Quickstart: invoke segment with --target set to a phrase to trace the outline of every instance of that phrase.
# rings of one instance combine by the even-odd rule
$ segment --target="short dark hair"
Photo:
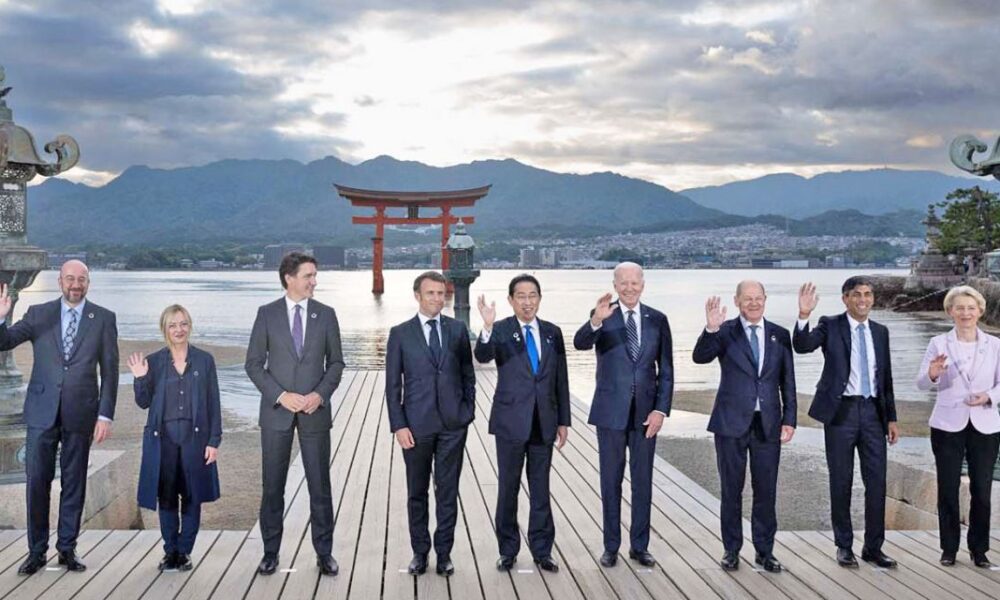
[[[874,282],[870,277],[858,275],[850,277],[845,281],[842,287],[842,295],[846,295],[859,286],[867,286],[871,288],[874,293]]]
[[[290,275],[294,276],[297,272],[300,266],[305,263],[311,263],[318,266],[317,260],[313,256],[297,251],[293,251],[284,256],[280,264],[278,273],[281,284],[284,289],[287,289],[287,283],[285,279],[286,275]]]
[[[413,292],[419,292],[422,282],[426,279],[443,284],[447,285],[447,280],[444,275],[436,271],[425,271],[416,277],[414,281],[413,288]]]
[[[542,294],[539,282],[534,276],[526,273],[522,273],[514,277],[510,282],[508,286],[508,296],[513,297],[515,288],[519,283],[526,282],[532,283],[536,288],[538,295],[541,296]]]

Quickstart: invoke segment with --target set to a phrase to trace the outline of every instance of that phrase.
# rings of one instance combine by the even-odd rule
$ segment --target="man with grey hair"
[[[589,320],[582,325],[574,337],[574,346],[579,350],[595,349],[597,357],[596,387],[588,422],[597,427],[603,512],[604,552],[600,560],[601,566],[610,567],[616,565],[621,539],[621,489],[627,452],[629,456],[632,492],[632,513],[629,557],[647,568],[656,564],[648,550],[651,506],[652,473],[657,434],[670,410],[673,388],[672,341],[668,320],[665,314],[639,302],[645,285],[643,270],[637,263],[623,262],[614,269],[613,285],[618,298],[613,301],[611,292],[599,298]]]
[[[791,440],[796,426],[796,396],[791,338],[789,331],[763,318],[766,300],[765,288],[760,282],[748,280],[738,283],[734,300],[740,314],[737,318],[725,321],[726,311],[717,295],[706,300],[706,327],[693,349],[693,362],[704,365],[718,358],[721,369],[721,379],[708,427],[714,435],[721,489],[720,516],[724,554],[719,564],[727,571],[739,568],[739,553],[743,543],[742,522],[742,497],[749,454],[753,496],[751,521],[753,542],[756,552],[755,562],[769,572],[781,572],[782,566],[772,553],[777,526],[775,508],[777,479],[781,444]]]

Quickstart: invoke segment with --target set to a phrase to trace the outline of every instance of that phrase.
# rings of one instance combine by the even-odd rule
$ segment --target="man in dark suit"
[[[574,337],[576,350],[596,349],[597,361],[596,387],[588,422],[597,427],[599,450],[603,520],[604,552],[600,560],[601,566],[610,567],[616,565],[621,539],[621,489],[625,466],[626,450],[629,455],[632,494],[631,501],[632,510],[629,557],[648,567],[655,566],[655,560],[648,551],[652,488],[652,476],[657,434],[670,410],[673,388],[672,343],[669,324],[665,314],[640,303],[644,282],[643,270],[637,263],[624,262],[615,267],[613,282],[619,300],[613,302],[610,292],[599,299],[589,321],[583,324]]]
[[[862,275],[846,279],[842,287],[842,301],[848,310],[840,315],[821,317],[815,329],[809,327],[809,318],[819,300],[813,283],[805,283],[799,291],[799,318],[793,337],[794,350],[799,353],[809,353],[821,347],[824,357],[824,367],[808,415],[823,423],[830,484],[832,521],[839,565],[856,568],[858,564],[852,549],[853,533],[850,511],[855,449],[860,457],[862,478],[865,488],[865,529],[862,559],[884,568],[896,567],[896,562],[881,551],[884,540],[887,455],[886,441],[894,445],[899,437],[892,381],[889,335],[886,327],[868,318],[874,302],[873,282]]]
[[[788,330],[764,319],[766,295],[763,285],[755,281],[743,281],[738,284],[734,301],[741,315],[727,322],[719,297],[710,297],[706,303],[706,328],[700,336],[693,351],[693,362],[704,365],[718,358],[721,369],[721,379],[708,426],[714,435],[721,490],[720,520],[724,554],[719,564],[726,570],[737,570],[743,540],[742,525],[742,496],[745,480],[748,453],[753,493],[751,521],[756,563],[769,572],[781,572],[782,566],[772,553],[777,526],[775,510],[776,490],[781,444],[791,440],[796,426],[796,394],[791,340]]]
[[[247,352],[245,370],[262,395],[259,422],[261,433],[263,490],[260,511],[260,525],[265,554],[258,567],[258,574],[269,575],[276,571],[283,528],[284,494],[294,434],[298,431],[300,447],[310,498],[310,520],[313,544],[320,572],[325,575],[336,575],[340,568],[331,553],[334,522],[330,476],[330,430],[332,426],[331,396],[340,383],[344,365],[338,320],[333,308],[312,299],[316,285],[317,264],[314,257],[293,251],[285,256],[279,268],[279,277],[286,296],[259,308],[253,327]]]
[[[514,565],[520,546],[517,507],[521,476],[526,460],[530,500],[528,535],[529,545],[534,561],[543,571],[558,572],[558,565],[551,556],[555,532],[550,503],[549,482],[553,444],[560,450],[567,438],[570,421],[568,374],[563,336],[559,327],[535,317],[541,298],[540,285],[535,277],[522,273],[512,279],[508,287],[508,300],[516,315],[494,323],[496,315],[495,303],[487,304],[483,295],[478,298],[478,306],[484,325],[474,351],[476,359],[483,364],[496,359],[498,377],[489,423],[489,433],[495,435],[498,467],[498,499],[495,518],[499,549],[498,570],[509,571]]]
[[[426,571],[431,542],[428,526],[428,488],[433,471],[437,528],[434,535],[434,546],[437,556],[436,572],[448,577],[455,572],[451,554],[458,511],[457,500],[467,429],[475,415],[475,376],[468,330],[462,322],[441,314],[445,300],[447,279],[438,272],[428,271],[418,276],[414,283],[414,294],[419,306],[418,315],[390,329],[386,352],[386,398],[390,427],[402,449],[406,466],[408,497],[407,506],[411,545],[414,553],[408,572],[418,576]]]
[[[58,562],[70,571],[83,571],[87,567],[76,558],[75,550],[85,499],[88,460],[91,440],[100,443],[110,435],[115,410],[118,384],[118,353],[115,314],[85,299],[90,281],[88,268],[80,261],[70,260],[60,269],[59,282],[62,298],[30,307],[20,321],[8,327],[7,320],[13,305],[5,286],[0,287],[0,350],[7,351],[26,341],[32,341],[34,361],[25,399],[24,417],[27,427],[26,448],[28,540],[29,552],[18,573],[29,576],[45,566],[48,547],[50,489],[54,477],[57,450],[59,454],[61,488],[57,538]]]

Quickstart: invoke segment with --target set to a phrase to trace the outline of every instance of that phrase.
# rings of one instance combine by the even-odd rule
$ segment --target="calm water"
[[[93,273],[89,298],[117,313],[121,338],[159,341],[158,316],[164,306],[177,302],[189,308],[195,324],[194,341],[223,345],[246,345],[257,307],[281,296],[276,272],[108,272],[100,271]],[[766,284],[768,293],[767,318],[786,327],[793,327],[797,313],[797,288],[803,281],[812,280],[819,289],[820,303],[814,316],[843,312],[838,288],[850,272],[835,270],[705,270],[647,271],[643,302],[667,313],[673,333],[675,373],[678,389],[714,389],[718,379],[718,364],[694,365],[689,356],[704,325],[704,302],[708,295],[719,295],[729,304],[728,317],[738,314],[731,300],[736,283],[743,278],[758,278]],[[386,336],[391,326],[413,316],[417,307],[412,295],[412,280],[420,271],[386,271],[386,293],[379,300],[370,295],[371,272],[321,271],[316,298],[338,310],[348,368],[382,369]],[[594,353],[572,350],[572,338],[601,294],[612,291],[610,271],[537,271],[544,293],[539,315],[561,326],[566,339],[572,392],[587,401],[593,393]],[[891,328],[896,395],[902,400],[925,400],[929,397],[916,390],[913,380],[930,337],[949,328],[945,323],[892,312],[875,312],[874,318]],[[244,414],[255,415],[257,404],[256,391],[238,366],[220,372],[224,404]],[[485,271],[473,286],[472,293],[497,301],[498,319],[513,313],[506,301],[506,284],[517,271]],[[22,293],[16,312],[18,318],[30,305],[47,301],[59,295],[56,271],[42,272],[32,287]],[[795,358],[798,388],[812,392],[823,364],[820,352]],[[473,328],[477,333],[482,323],[473,307]],[[902,275],[904,271],[880,271]],[[445,314],[453,314],[449,304]]]

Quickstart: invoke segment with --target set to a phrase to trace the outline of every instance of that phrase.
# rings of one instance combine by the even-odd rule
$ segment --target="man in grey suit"
[[[45,566],[49,537],[49,511],[51,484],[54,477],[57,452],[59,456],[61,486],[57,538],[58,562],[70,571],[83,571],[87,567],[76,558],[75,549],[85,500],[87,469],[91,440],[100,443],[110,435],[118,388],[118,352],[115,314],[85,299],[90,281],[87,265],[71,259],[60,270],[59,281],[62,297],[47,303],[31,306],[21,320],[8,327],[7,320],[13,304],[5,286],[0,286],[0,350],[8,351],[26,341],[32,341],[34,361],[25,399],[24,417],[27,428],[26,448],[28,540],[29,554],[17,572],[22,575],[31,575]]]
[[[265,553],[257,570],[262,575],[271,575],[277,570],[283,526],[284,494],[294,434],[297,430],[310,498],[310,520],[313,544],[320,572],[325,575],[336,575],[340,568],[331,553],[334,522],[330,476],[330,430],[332,426],[331,396],[339,385],[344,367],[338,320],[332,308],[312,299],[316,285],[317,265],[314,257],[293,251],[285,256],[279,268],[279,278],[286,292],[284,297],[259,308],[248,346],[245,370],[262,395],[259,422],[261,432],[263,490],[260,511],[260,524]]]

